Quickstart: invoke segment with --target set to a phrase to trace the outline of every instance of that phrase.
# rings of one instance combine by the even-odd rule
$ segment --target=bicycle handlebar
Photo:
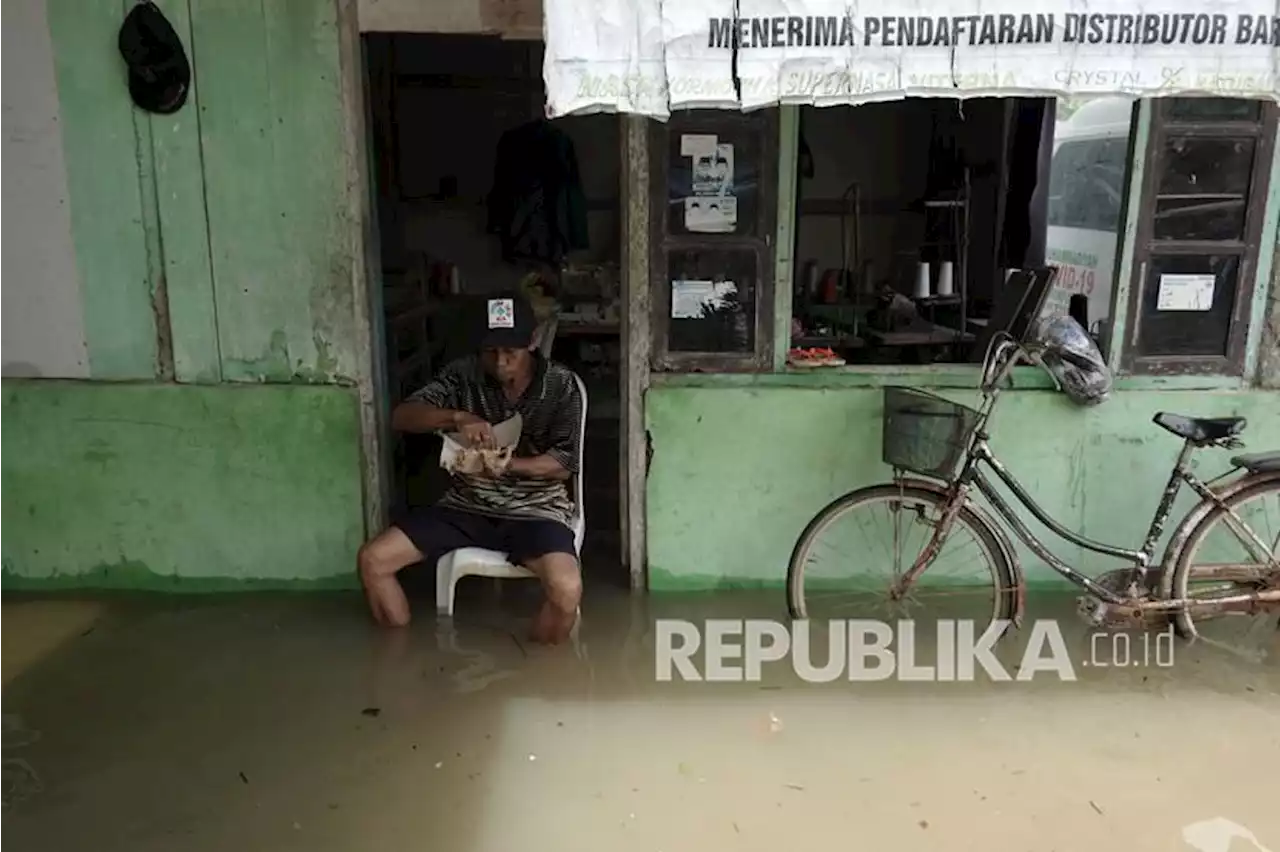
[[[1020,354],[1035,359],[1007,332],[1002,331],[994,335],[988,346],[984,361],[981,383],[981,388],[984,393],[995,391],[1016,362]]]
[[[1044,344],[1036,342],[1021,343],[1006,332],[1001,331],[994,336],[988,346],[982,377],[981,388],[984,393],[996,391],[1000,382],[1009,374],[1020,358],[1024,358],[1045,370],[1058,385],[1057,377],[1044,364],[1041,356],[1051,348]],[[1077,353],[1055,348],[1053,354],[1070,364],[1084,370],[1093,370],[1097,368],[1096,364]]]

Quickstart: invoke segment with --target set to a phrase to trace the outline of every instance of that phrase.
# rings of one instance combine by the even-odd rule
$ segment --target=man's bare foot
[[[534,619],[531,630],[531,640],[538,644],[549,644],[554,625],[553,620],[554,614],[549,603],[544,602]]]
[[[532,640],[540,644],[555,645],[561,644],[568,639],[577,618],[577,612],[563,613],[549,602],[545,602],[535,618],[532,631]]]

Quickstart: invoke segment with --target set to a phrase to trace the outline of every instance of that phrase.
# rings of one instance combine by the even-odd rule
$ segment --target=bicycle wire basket
[[[891,467],[950,482],[967,452],[970,440],[979,420],[979,413],[972,409],[931,394],[911,388],[891,386],[884,389],[882,460]]]

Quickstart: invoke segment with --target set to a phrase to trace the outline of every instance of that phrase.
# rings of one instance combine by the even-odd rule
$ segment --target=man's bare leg
[[[372,613],[376,621],[386,626],[407,626],[410,622],[410,610],[407,598],[396,577],[398,571],[423,559],[423,555],[401,530],[392,526],[361,547],[358,556],[359,575]]]
[[[543,587],[545,598],[543,605],[534,621],[532,637],[537,642],[549,644],[560,644],[567,639],[575,623],[582,594],[582,583],[579,562],[573,555],[564,553],[550,553],[526,563],[526,567],[539,576]]]

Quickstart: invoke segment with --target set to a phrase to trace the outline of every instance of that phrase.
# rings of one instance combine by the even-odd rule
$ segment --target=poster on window
[[[681,153],[690,158],[691,194],[684,199],[684,221],[687,231],[695,233],[733,233],[737,225],[737,199],[734,193],[734,145],[719,141],[716,136],[685,134],[681,141]]]
[[[1210,311],[1213,306],[1216,276],[1212,274],[1162,274],[1159,279],[1157,311]]]
[[[726,309],[729,305],[729,299],[738,293],[737,285],[731,281],[693,280],[673,280],[671,284],[672,299],[671,304],[671,318],[684,320],[693,319],[704,319]]]
[[[926,0],[906,6],[894,0],[584,0],[544,0],[546,55],[544,70],[549,114],[627,112],[665,119],[672,110],[698,108],[745,110],[782,104],[848,105],[921,96],[1155,96],[1195,94],[1280,100],[1277,78],[1280,20],[1274,0],[1169,0],[1138,5],[1129,0],[1027,0],[1019,3],[978,0]]]

